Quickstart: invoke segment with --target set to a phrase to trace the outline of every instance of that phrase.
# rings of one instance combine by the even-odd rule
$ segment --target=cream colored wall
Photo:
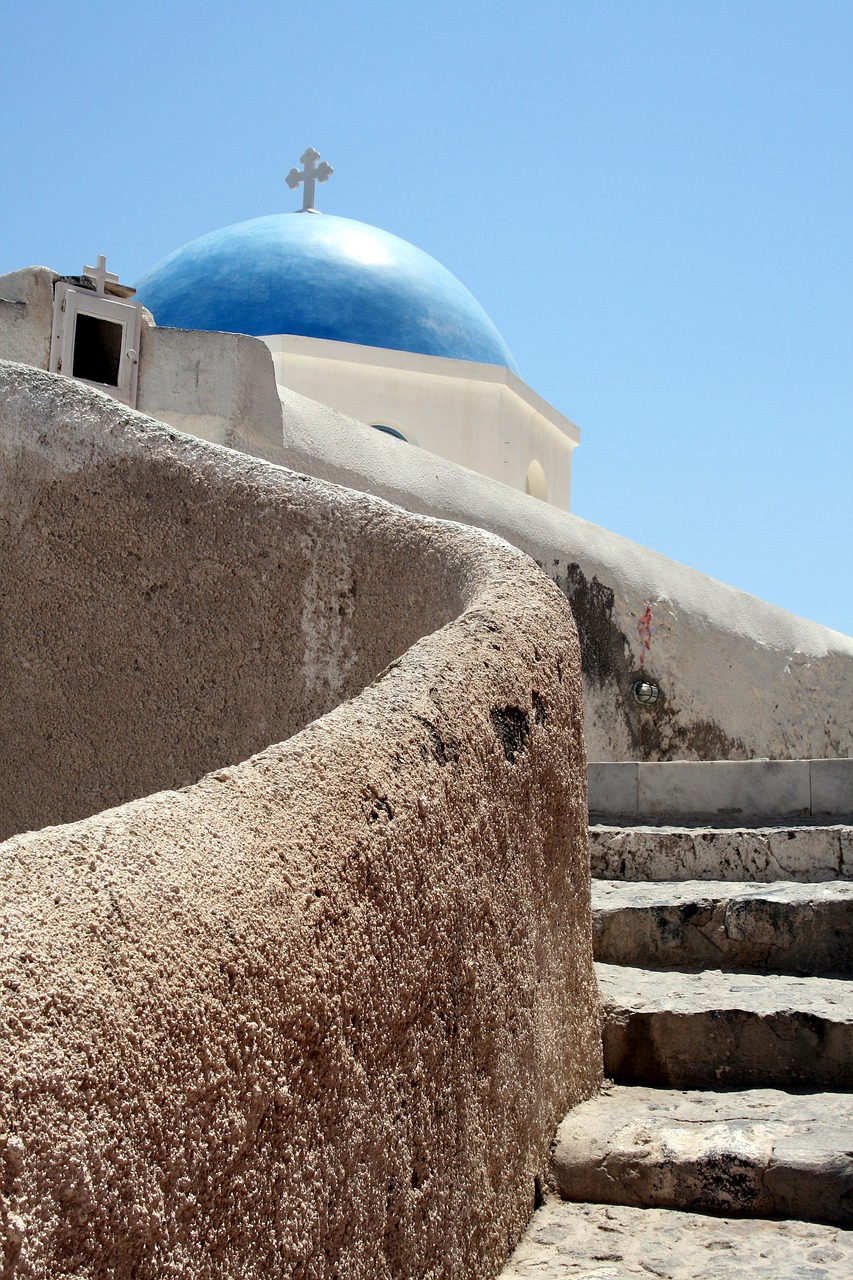
[[[378,423],[400,430],[411,443],[522,492],[531,491],[528,481],[531,464],[537,462],[545,475],[545,500],[562,509],[569,510],[572,453],[580,438],[579,430],[506,368],[285,335],[264,338],[272,353],[279,384],[373,426]]]

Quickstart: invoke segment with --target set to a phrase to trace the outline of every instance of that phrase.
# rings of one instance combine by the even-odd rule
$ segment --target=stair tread
[[[853,821],[841,819],[833,821],[818,820],[808,822],[781,822],[750,823],[734,822],[730,823],[701,821],[679,823],[667,820],[643,822],[617,823],[598,820],[589,822],[589,831],[599,833],[610,832],[614,833],[636,831],[655,834],[682,833],[698,834],[703,832],[718,833],[728,836],[752,834],[799,833],[826,831],[838,831],[853,832]]]
[[[619,1083],[680,1088],[738,1088],[759,1087],[853,1089],[853,980],[713,971],[691,973],[596,963],[602,1004],[605,1073]]]
[[[830,880],[813,883],[793,881],[776,881],[772,882],[744,881],[679,880],[640,882],[600,879],[592,883],[592,909],[623,907],[643,908],[654,905],[664,905],[699,901],[716,902],[728,900],[755,900],[803,904],[814,902],[853,902],[853,880]]]
[[[635,1012],[669,1011],[686,1014],[723,1010],[735,1010],[762,1015],[790,1012],[803,1012],[835,1022],[853,1023],[853,979],[776,974],[729,972],[709,969],[694,973],[599,963],[595,965],[604,1008],[620,1008]]]
[[[853,973],[853,882],[835,880],[812,885],[796,882],[658,881],[649,883],[601,880],[592,884],[593,933],[596,958],[602,961],[662,968],[766,969],[796,973]]]
[[[497,1280],[620,1280],[651,1280],[781,1280],[848,1280],[853,1271],[853,1232],[828,1225],[807,1222],[713,1217],[679,1211],[593,1204],[576,1204],[549,1200],[534,1215],[525,1234]]]
[[[724,1092],[613,1086],[610,1091],[579,1105],[567,1115],[558,1130],[552,1170],[560,1193],[569,1199],[714,1212],[825,1219],[847,1224],[853,1223],[853,1093],[794,1094],[775,1089]]]

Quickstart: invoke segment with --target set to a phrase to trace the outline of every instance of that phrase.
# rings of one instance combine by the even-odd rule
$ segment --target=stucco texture
[[[597,997],[592,973],[578,641],[565,599],[526,558],[488,535],[419,517],[175,434],[85,388],[33,370],[1,366],[4,565],[11,559],[5,602],[22,611],[20,641],[3,632],[3,685],[22,688],[34,738],[30,750],[22,726],[2,768],[20,820],[35,825],[139,796],[109,811],[8,839],[1,847],[0,982],[5,1030],[0,1056],[3,1277],[431,1277],[494,1276],[527,1220],[555,1126],[567,1106],[596,1091],[601,1069]]]

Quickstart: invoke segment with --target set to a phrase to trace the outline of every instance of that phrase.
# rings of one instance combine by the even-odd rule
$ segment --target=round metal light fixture
[[[632,689],[633,695],[637,703],[645,706],[657,703],[661,696],[661,691],[658,685],[648,681],[642,680],[638,680],[633,684]]]

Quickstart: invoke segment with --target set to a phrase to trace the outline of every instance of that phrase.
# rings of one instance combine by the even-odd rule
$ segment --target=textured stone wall
[[[493,1276],[525,1225],[558,1118],[600,1084],[598,1012],[591,960],[579,650],[566,600],[525,558],[486,534],[438,524],[178,436],[62,379],[9,367],[3,371],[3,518],[30,582],[14,604],[45,598],[39,626],[25,610],[21,655],[6,642],[4,684],[29,679],[53,706],[50,672],[38,683],[28,670],[46,640],[63,713],[32,721],[56,726],[62,749],[44,732],[28,756],[24,731],[3,770],[41,777],[56,809],[84,772],[66,769],[62,754],[85,756],[118,797],[150,785],[175,786],[186,768],[214,770],[182,790],[165,790],[71,824],[15,836],[0,846],[0,998],[6,1031],[0,1049],[0,1158],[4,1277],[339,1277]]]

